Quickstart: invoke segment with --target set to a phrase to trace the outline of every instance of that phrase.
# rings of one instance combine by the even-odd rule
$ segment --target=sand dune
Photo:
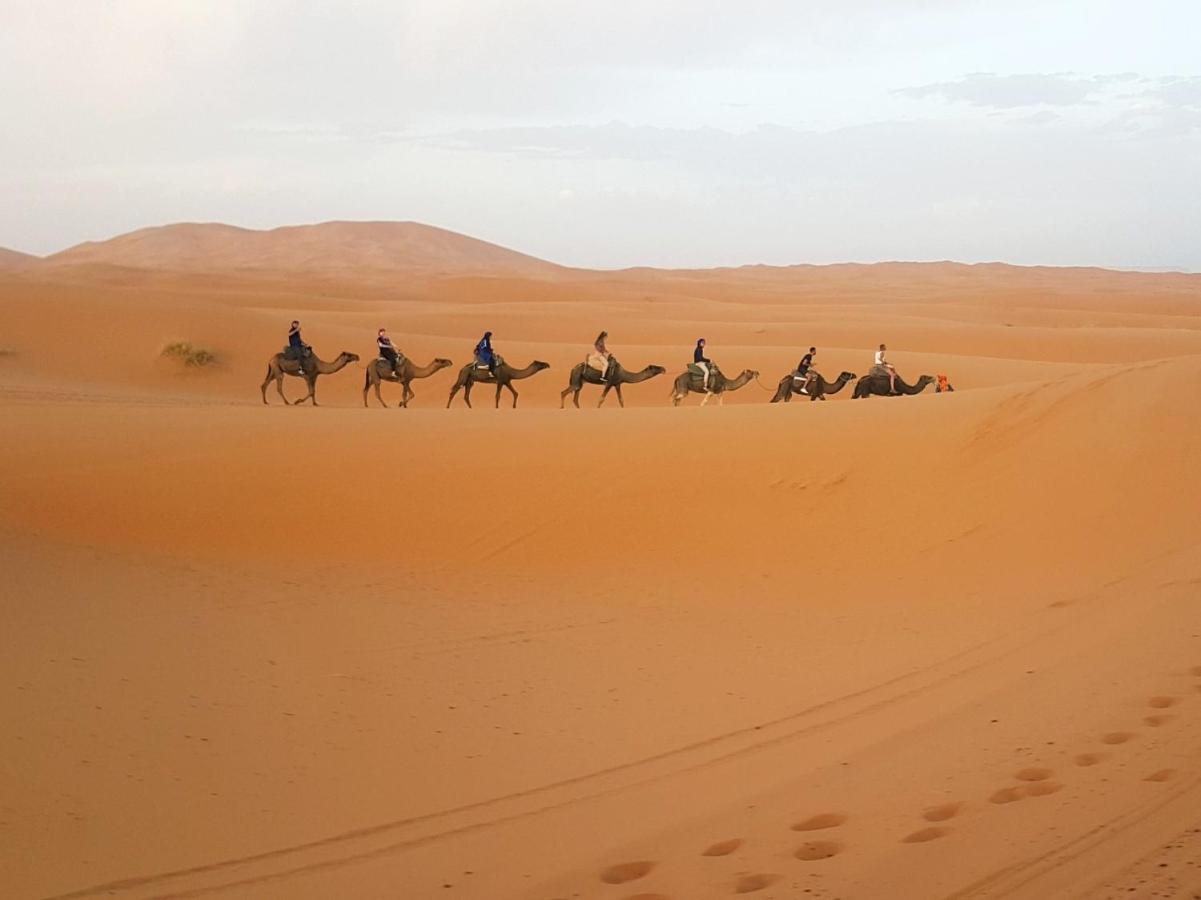
[[[155,271],[87,264],[0,274],[0,507],[1,609],[11,648],[0,660],[6,752],[0,881],[13,896],[503,898],[840,898],[1189,896],[1198,888],[1201,719],[1201,545],[1194,525],[1201,480],[1201,282],[1191,276],[946,265],[499,275],[414,275],[399,284],[372,275]],[[327,358],[344,348],[367,356],[376,323],[388,324],[418,361],[446,354],[458,364],[486,326],[512,360],[547,359],[552,368],[520,384],[521,408],[442,409],[454,370],[418,383],[412,409],[363,409],[358,366],[321,380],[322,409],[262,407],[257,386],[292,314]],[[669,408],[668,383],[701,333],[728,370],[756,367],[769,388],[815,342],[824,372],[863,371],[873,344],[886,339],[903,374],[948,371],[958,387],[951,395],[773,405],[754,381],[719,408]],[[557,409],[568,370],[603,326],[628,367],[660,362],[671,374],[627,390],[628,409]],[[212,347],[219,363],[198,370],[159,355],[168,341]],[[64,361],[63,343],[90,351]]]
[[[103,264],[138,268],[217,272],[240,269],[308,271],[334,271],[352,269],[399,271],[467,272],[482,271],[507,274],[554,272],[558,266],[502,247],[442,229],[413,222],[329,222],[313,225],[283,227],[261,231],[213,223],[185,223],[143,229],[104,241],[84,243],[47,257],[49,264]]]
[[[32,255],[0,247],[0,269],[21,267],[29,265],[37,261],[38,258]]]

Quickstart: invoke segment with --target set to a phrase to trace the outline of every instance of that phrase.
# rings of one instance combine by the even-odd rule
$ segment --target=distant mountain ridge
[[[26,265],[37,261],[38,257],[28,254],[0,247],[0,268],[13,268]]]
[[[320,272],[344,272],[348,270],[388,270],[439,273],[492,273],[510,275],[535,275],[559,271],[561,266],[484,241],[417,222],[332,222],[258,230],[215,223],[182,223],[141,229],[103,241],[83,243],[44,258],[49,264],[102,264],[147,269],[198,272],[257,270]]]

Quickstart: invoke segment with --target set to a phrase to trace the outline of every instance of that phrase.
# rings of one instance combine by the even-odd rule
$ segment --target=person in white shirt
[[[890,393],[895,394],[896,392],[895,384],[896,376],[896,370],[891,364],[887,362],[885,355],[887,349],[885,344],[881,343],[875,355],[875,366],[878,370],[882,370],[888,375],[890,383]]]

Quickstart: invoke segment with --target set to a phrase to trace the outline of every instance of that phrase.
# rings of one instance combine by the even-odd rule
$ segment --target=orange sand
[[[288,269],[245,268],[228,233],[208,258],[155,232],[145,259],[96,246],[0,271],[0,612],[8,642],[1,659],[0,894],[17,897],[476,898],[844,898],[1189,896],[1201,886],[1201,550],[1195,523],[1201,479],[1201,277],[943,264],[598,273],[561,269],[410,226],[330,232],[332,263],[319,266],[320,231],[261,250]],[[367,357],[380,324],[420,363],[445,355],[461,365],[485,328],[512,363],[546,359],[552,369],[519,384],[520,409],[492,409],[492,388],[477,387],[474,410],[443,408],[455,369],[416,383],[412,409],[363,409],[357,366],[320,380],[321,409],[262,407],[257,387],[294,314],[323,358],[346,348]],[[813,342],[824,373],[865,372],[881,339],[904,377],[947,371],[955,394],[777,405],[753,382],[718,408],[669,408],[669,386],[701,334],[728,373],[753,367],[770,388]],[[567,373],[602,327],[625,366],[666,365],[670,374],[626,389],[627,408],[557,409]],[[214,350],[221,363],[198,371],[158,356],[178,339]]]

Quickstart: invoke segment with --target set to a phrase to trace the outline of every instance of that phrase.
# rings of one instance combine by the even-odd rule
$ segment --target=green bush
[[[186,366],[195,367],[203,367],[211,365],[217,362],[217,356],[212,352],[206,349],[193,346],[190,342],[173,342],[162,349],[162,356],[181,360]]]

